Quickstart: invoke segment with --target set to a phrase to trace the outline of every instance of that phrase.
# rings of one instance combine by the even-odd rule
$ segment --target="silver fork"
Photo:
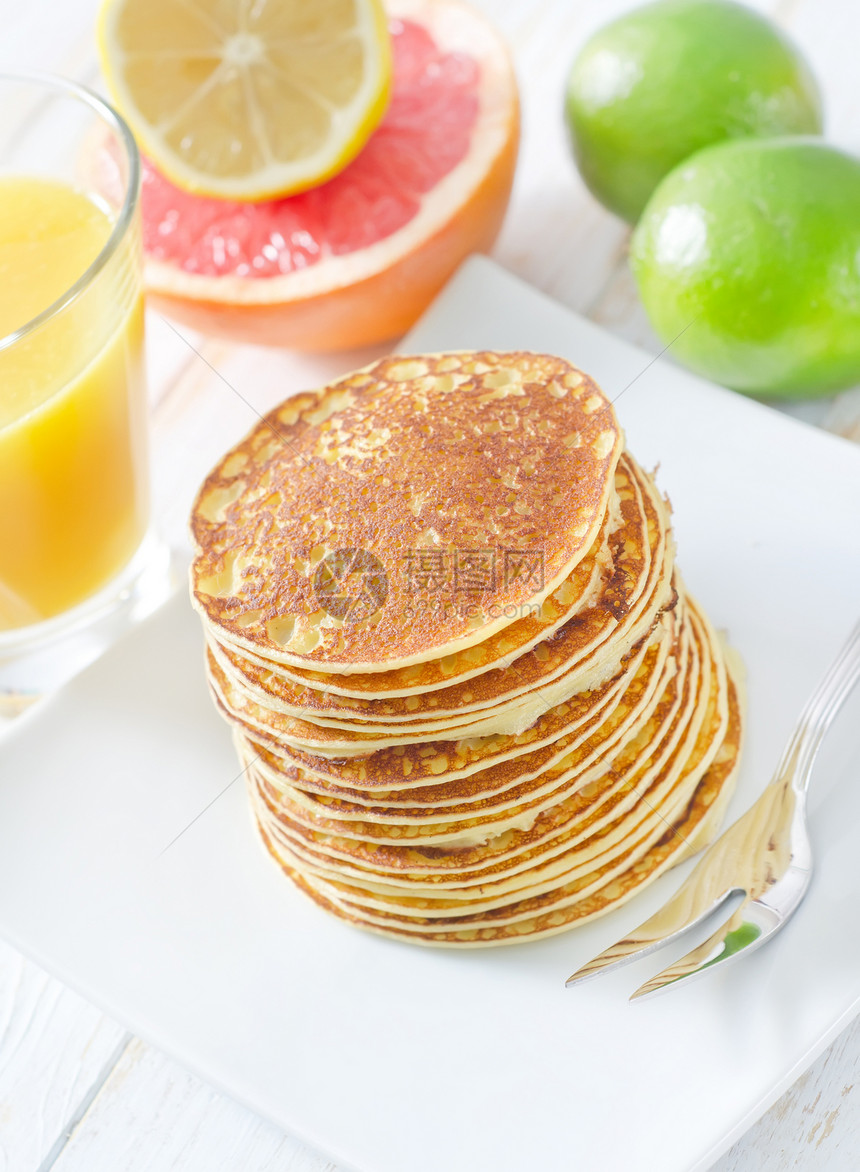
[[[687,879],[663,907],[631,933],[579,968],[566,982],[569,987],[632,962],[679,938],[714,913],[732,897],[742,896],[737,908],[705,942],[640,986],[629,1000],[648,996],[673,984],[699,975],[761,947],[788,921],[804,897],[812,875],[812,851],[807,827],[806,800],[812,768],[824,734],[860,676],[860,626],[858,622],[838,656],[806,704],[771,782],[753,806],[711,845]]]

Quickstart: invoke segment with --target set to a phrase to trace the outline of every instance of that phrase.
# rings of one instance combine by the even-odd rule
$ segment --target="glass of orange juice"
[[[88,90],[56,77],[0,74],[0,712],[14,710],[57,684],[95,656],[126,625],[154,607],[168,590],[167,559],[150,534],[138,152],[128,127],[111,108]]]

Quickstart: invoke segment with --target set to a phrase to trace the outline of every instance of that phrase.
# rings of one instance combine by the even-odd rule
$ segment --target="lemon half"
[[[360,150],[384,114],[390,90],[392,67],[389,37],[382,0],[165,0],[105,0],[100,15],[98,36],[102,68],[112,98],[129,123],[143,150],[169,179],[189,192],[228,199],[256,201],[291,194],[318,185],[342,169]]]

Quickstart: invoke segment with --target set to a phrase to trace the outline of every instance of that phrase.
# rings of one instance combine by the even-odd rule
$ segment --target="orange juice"
[[[37,316],[56,304],[101,254],[114,226],[109,215],[85,194],[64,183],[48,179],[0,177],[0,340],[0,411],[0,630],[24,626],[63,612],[98,591],[130,560],[145,532],[147,521],[142,304],[137,276],[136,234],[119,244],[129,255],[114,254],[105,270],[92,275],[69,303],[41,321]]]

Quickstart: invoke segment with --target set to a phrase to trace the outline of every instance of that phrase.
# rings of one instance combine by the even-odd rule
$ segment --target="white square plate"
[[[808,898],[793,923],[770,946],[723,972],[645,1003],[629,1005],[626,994],[671,957],[647,961],[582,989],[565,990],[567,974],[657,907],[682,879],[678,870],[613,915],[551,940],[485,952],[430,951],[369,936],[326,916],[284,881],[256,842],[238,781],[167,850],[159,852],[239,773],[228,735],[205,694],[199,622],[179,597],[48,703],[17,723],[0,746],[0,930],[10,941],[142,1035],[206,1078],[347,1166],[367,1172],[513,1172],[567,1168],[668,1172],[707,1167],[781,1092],[860,1008],[860,705],[855,698],[825,746],[812,793],[812,832],[819,864]],[[674,504],[680,563],[689,585],[740,649],[749,669],[749,738],[732,818],[760,792],[805,697],[856,618],[860,577],[860,450],[658,361],[621,396],[617,408],[632,450],[657,476]],[[613,397],[647,366],[648,356],[552,303],[485,260],[473,260],[454,280],[402,349],[527,348],[557,352],[591,372]]]

